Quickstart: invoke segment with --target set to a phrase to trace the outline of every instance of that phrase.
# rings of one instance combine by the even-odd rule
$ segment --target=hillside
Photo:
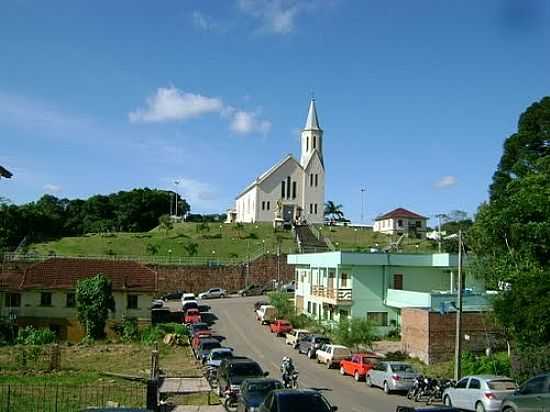
[[[255,256],[263,252],[274,254],[277,249],[277,239],[279,239],[281,253],[293,253],[296,246],[291,232],[273,232],[271,224],[265,223],[234,225],[220,224],[178,223],[171,229],[165,230],[158,227],[148,232],[140,233],[115,233],[89,234],[78,237],[65,237],[54,241],[31,244],[28,248],[28,252],[43,255],[80,256],[99,256],[103,255],[124,256],[163,256],[182,257],[197,256],[201,257],[245,259],[249,256]],[[382,249],[390,244],[390,237],[379,233],[346,227],[331,227],[323,226],[321,230],[322,236],[328,237],[337,249],[346,250],[366,251],[374,247]],[[404,239],[401,245],[402,251],[415,252],[432,252],[437,248],[433,242]]]

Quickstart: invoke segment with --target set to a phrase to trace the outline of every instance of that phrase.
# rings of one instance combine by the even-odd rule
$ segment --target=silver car
[[[514,393],[516,389],[516,385],[514,381],[508,377],[492,375],[476,375],[463,377],[454,387],[446,389],[443,394],[443,401],[446,406],[451,406],[460,409],[481,412],[490,412],[499,410],[503,399],[507,396]]]
[[[394,391],[407,391],[414,384],[414,380],[418,373],[413,366],[407,363],[394,361],[382,361],[377,363],[374,367],[368,371],[366,378],[366,383],[370,386],[377,386],[383,388],[385,393],[388,394]]]
[[[220,288],[212,288],[207,291],[199,294],[198,297],[200,299],[224,298],[226,294],[225,290]]]

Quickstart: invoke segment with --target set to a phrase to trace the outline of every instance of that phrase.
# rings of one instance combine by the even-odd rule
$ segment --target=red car
[[[194,349],[198,348],[201,342],[201,340],[213,338],[212,333],[211,331],[201,331],[193,336],[191,339],[191,345],[193,349]]]
[[[361,353],[353,354],[351,358],[344,359],[340,363],[340,373],[343,375],[350,375],[354,377],[356,381],[359,381],[365,379],[367,372],[374,367],[374,366],[379,359],[379,357],[376,353],[368,352],[366,353]]]
[[[201,317],[200,313],[198,309],[190,309],[185,312],[184,321],[185,324],[193,324],[201,322]]]
[[[276,336],[281,336],[291,331],[292,331],[292,326],[288,321],[284,320],[276,320],[270,324],[270,329],[272,333],[276,333],[278,335]]]

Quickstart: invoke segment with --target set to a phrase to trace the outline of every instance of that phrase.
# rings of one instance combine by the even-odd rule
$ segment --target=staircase
[[[308,225],[295,225],[294,228],[296,239],[300,253],[323,252],[329,250],[327,243],[321,238],[318,239],[313,233],[311,229]]]

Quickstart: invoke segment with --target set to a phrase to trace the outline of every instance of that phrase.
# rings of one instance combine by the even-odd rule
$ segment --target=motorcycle
[[[238,391],[229,389],[224,392],[224,407],[227,411],[231,412],[235,412],[237,411],[238,403]]]
[[[450,380],[440,380],[438,383],[437,380],[433,390],[430,394],[426,403],[427,405],[431,405],[434,400],[438,401],[442,400],[443,392],[448,388],[454,386],[454,381]]]
[[[419,390],[416,394],[414,398],[415,402],[419,402],[424,398],[429,399],[430,395],[434,392],[435,385],[437,384],[437,380],[432,378],[426,377],[423,379],[423,383],[421,386]]]
[[[413,385],[410,387],[407,393],[407,399],[411,400],[416,398],[416,395],[420,392],[424,385],[424,378],[422,375],[418,375],[420,376],[415,377]]]
[[[297,389],[298,387],[298,372],[296,371],[292,371],[294,372],[291,372],[290,376],[284,375],[283,376],[284,387],[287,389]]]
[[[207,369],[206,374],[206,378],[209,383],[211,387],[213,387],[217,386],[218,382],[218,377],[217,368],[213,366],[209,366]]]

